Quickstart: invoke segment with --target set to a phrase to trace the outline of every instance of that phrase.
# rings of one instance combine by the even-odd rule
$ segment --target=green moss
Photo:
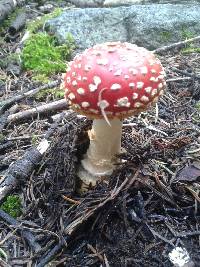
[[[50,19],[58,16],[62,13],[62,9],[58,8],[56,8],[52,13],[48,14],[45,15],[34,21],[32,21],[28,24],[27,29],[29,31],[32,33],[35,33],[43,28],[46,22],[46,21]]]
[[[40,33],[33,34],[26,42],[21,56],[23,64],[23,69],[33,71],[36,75],[41,74],[47,76],[51,74],[59,73],[60,72],[64,72],[66,68],[66,64],[65,61],[69,59],[72,51],[73,51],[74,45],[73,39],[71,35],[68,35],[66,39],[66,43],[62,45],[59,45],[56,38],[46,33],[38,32]]]
[[[10,195],[10,197],[9,195],[3,204],[2,204],[0,208],[6,212],[10,215],[15,218],[19,217],[21,214],[21,210],[22,212],[21,208],[22,208],[21,204],[21,200],[19,196],[15,195]]]
[[[32,145],[37,145],[38,141],[38,137],[37,136],[33,134],[32,137],[31,141]]]
[[[181,36],[183,40],[185,40],[190,39],[194,37],[194,33],[190,31],[187,27],[183,27],[181,31]]]
[[[52,88],[54,89],[46,89],[39,92],[35,95],[35,99],[39,101],[45,100],[46,97],[49,96],[53,98],[54,99],[63,99],[64,97],[64,90],[62,89],[56,88]]]
[[[169,31],[164,31],[160,33],[161,39],[161,40],[166,42],[171,40],[172,38],[172,33]]]
[[[196,107],[199,111],[200,109],[200,101],[198,101],[195,106],[195,109]]]
[[[8,258],[6,253],[1,247],[0,250],[0,259],[5,259],[5,261],[7,261],[7,257]]]
[[[181,49],[181,52],[184,54],[196,53],[200,53],[200,47],[188,47],[190,48],[185,48]]]
[[[195,45],[195,44],[191,42],[191,43],[186,44],[184,48],[181,49],[181,53],[185,54],[194,53],[198,53],[200,52],[200,48]],[[187,40],[195,37],[193,32],[188,29],[189,28],[183,27],[181,31],[181,37],[183,40]]]
[[[36,74],[31,78],[34,80],[39,82],[46,83],[50,82],[48,77],[44,74]]]
[[[5,137],[1,132],[0,134],[0,143],[4,142],[5,141]]]

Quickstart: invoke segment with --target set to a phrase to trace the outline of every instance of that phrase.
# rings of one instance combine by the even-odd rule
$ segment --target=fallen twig
[[[188,76],[192,78],[200,79],[200,76],[194,73],[191,73],[184,70],[181,70],[175,67],[173,67],[170,69],[183,75],[184,75]]]
[[[152,51],[154,53],[158,54],[162,54],[164,52],[171,50],[175,48],[179,48],[183,47],[187,44],[193,42],[195,42],[200,41],[200,36],[196,36],[196,37],[188,39],[184,41],[179,42],[171,44],[167,46],[164,46],[160,48],[158,48]]]
[[[0,114],[1,114],[11,106],[15,103],[16,103],[26,98],[26,97],[30,97],[38,93],[39,92],[48,88],[53,88],[59,85],[60,84],[60,80],[56,80],[56,81],[51,82],[44,85],[40,86],[36,88],[23,93],[10,98],[1,102],[0,103]]]
[[[11,24],[9,28],[9,30],[8,30],[11,35],[14,35],[23,28],[25,27],[26,21],[26,16],[25,12],[21,13],[20,13]]]
[[[21,234],[21,235],[27,242],[34,252],[37,252],[41,250],[41,246],[37,243],[35,238],[33,234],[28,230],[19,230],[18,228],[18,230]],[[0,208],[0,218],[3,220],[7,223],[11,225],[16,226],[20,224],[20,222],[19,222],[8,214],[2,210]]]
[[[21,159],[17,160],[14,164],[10,165],[5,177],[3,177],[0,183],[0,202],[11,192],[15,189],[19,182],[19,181],[23,181],[27,179],[27,178],[31,173],[34,169],[36,165],[40,162],[41,159],[43,154],[45,153],[49,146],[47,139],[48,138],[54,133],[55,129],[59,122],[63,119],[63,116],[71,116],[72,111],[68,111],[70,112],[68,114],[64,113],[64,115],[59,117],[58,119],[51,127],[46,133],[44,137],[45,137],[39,144],[37,147],[33,147],[31,150],[27,151]]]
[[[38,114],[42,114],[54,111],[56,111],[60,110],[65,109],[68,107],[67,103],[65,99],[61,99],[63,100],[59,100],[46,104],[30,109],[13,114],[8,116],[7,121],[7,123],[15,122],[20,120],[25,119],[32,117],[38,116]]]

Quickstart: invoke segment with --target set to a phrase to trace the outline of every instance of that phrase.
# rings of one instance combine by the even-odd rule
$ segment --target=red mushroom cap
[[[130,116],[130,114],[136,114],[147,109],[152,103],[157,102],[159,96],[163,93],[166,83],[164,79],[165,73],[163,68],[160,62],[153,53],[143,48],[130,43],[108,42],[109,43],[99,44],[86,50],[81,54],[76,56],[72,62],[69,62],[69,66],[66,74],[64,80],[65,97],[70,101],[73,109],[80,113],[93,118],[102,118],[104,114],[111,118],[116,117],[121,118]]]

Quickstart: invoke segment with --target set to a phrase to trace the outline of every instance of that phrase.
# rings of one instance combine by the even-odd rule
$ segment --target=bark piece
[[[8,30],[11,35],[14,35],[23,28],[25,27],[26,21],[26,14],[24,13],[20,13],[11,24]]]

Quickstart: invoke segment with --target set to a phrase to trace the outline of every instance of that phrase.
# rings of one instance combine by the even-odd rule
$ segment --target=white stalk
[[[84,174],[80,174],[82,180],[87,184],[91,183],[94,184],[104,176],[111,175],[115,167],[114,164],[117,162],[116,155],[121,152],[121,145],[122,125],[122,121],[116,119],[110,120],[110,125],[103,119],[94,119],[92,129],[89,131],[90,145],[81,163],[82,163],[83,169],[87,171],[88,175]],[[82,177],[86,175],[88,177]]]

